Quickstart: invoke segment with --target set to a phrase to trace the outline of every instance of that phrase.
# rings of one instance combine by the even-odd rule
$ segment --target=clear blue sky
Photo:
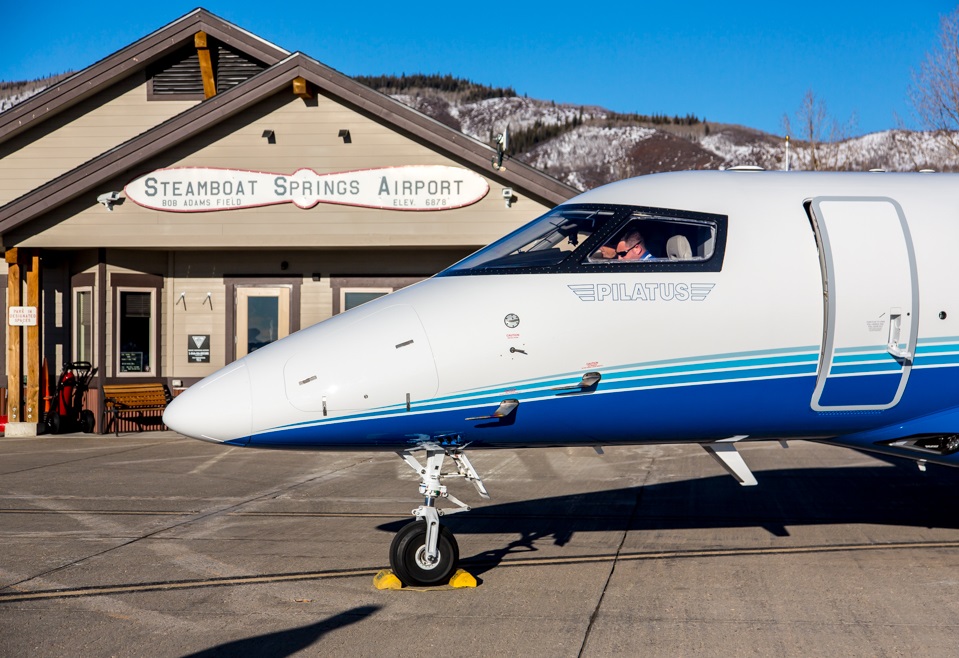
[[[207,0],[204,8],[290,51],[299,50],[346,74],[448,73],[495,86],[513,86],[519,94],[566,103],[598,105],[620,112],[687,114],[782,133],[782,115],[795,113],[806,90],[811,88],[840,122],[858,114],[858,134],[896,127],[896,115],[916,128],[906,96],[912,72],[934,45],[940,16],[953,10],[957,3],[937,0],[852,2],[811,0],[783,3],[773,1],[687,2],[470,3],[453,0],[442,2],[333,2],[326,0],[264,2]],[[22,80],[87,66],[192,10],[197,4],[175,0],[139,2],[14,2],[4,9],[0,32],[0,80]]]

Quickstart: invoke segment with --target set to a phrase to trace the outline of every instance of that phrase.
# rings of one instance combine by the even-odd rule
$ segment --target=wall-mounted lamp
[[[268,144],[276,144],[276,138],[274,130],[267,129],[262,132],[262,137],[266,139]]]
[[[176,303],[175,302],[175,306],[180,304],[181,300],[185,311],[187,308],[186,301],[185,297],[186,293],[181,291]]]
[[[349,144],[352,142],[351,138],[351,134],[349,129],[340,129],[338,133],[338,137],[342,138],[344,144]]]
[[[97,197],[97,201],[105,207],[108,211],[112,211],[114,205],[118,205],[123,203],[123,198],[120,196],[122,192],[116,191],[112,191],[102,194]]]
[[[206,297],[203,303],[205,305],[208,301],[211,311],[213,310],[212,297],[212,292],[206,292]]]

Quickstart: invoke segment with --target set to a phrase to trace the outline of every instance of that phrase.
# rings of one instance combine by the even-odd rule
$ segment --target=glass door
[[[287,286],[236,286],[236,358],[238,359],[268,344],[288,335],[290,327],[290,307],[291,289]]]

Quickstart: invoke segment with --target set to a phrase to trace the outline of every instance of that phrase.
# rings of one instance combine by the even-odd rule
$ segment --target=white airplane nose
[[[223,442],[250,436],[252,417],[251,407],[252,397],[250,376],[246,365],[243,361],[239,361],[213,374],[180,394],[168,405],[163,415],[163,421],[170,429],[190,437],[216,442]]]

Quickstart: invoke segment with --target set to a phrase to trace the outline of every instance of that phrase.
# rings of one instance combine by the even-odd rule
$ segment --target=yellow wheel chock
[[[454,589],[469,588],[473,588],[477,587],[477,580],[473,575],[462,569],[457,569],[449,580],[448,584],[439,586],[429,587],[416,587],[406,588],[392,570],[380,570],[373,578],[373,583],[376,589],[381,590],[395,590],[408,589],[412,591],[428,591]]]

